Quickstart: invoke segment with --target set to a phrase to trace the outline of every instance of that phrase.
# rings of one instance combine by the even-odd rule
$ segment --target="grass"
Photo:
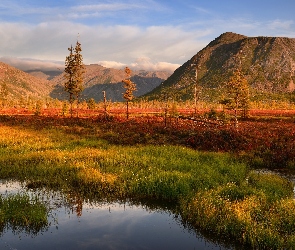
[[[290,199],[291,194],[290,189],[280,185],[284,180],[277,176],[273,175],[258,175],[252,172],[251,175],[256,175],[259,185],[263,188],[257,188],[256,184],[238,186],[234,184],[231,184],[206,191],[199,192],[195,196],[189,203],[183,205],[182,209],[183,213],[183,218],[191,223],[198,228],[202,228],[209,232],[213,232],[221,238],[230,239],[235,241],[252,249],[293,249],[295,245],[295,221],[294,214],[295,204],[293,199]],[[271,184],[267,181],[271,180],[280,189],[269,192]],[[262,183],[266,183],[265,187]]]
[[[272,174],[264,174],[251,171],[245,162],[241,162],[228,153],[216,152],[201,152],[179,145],[164,144],[160,145],[143,144],[121,145],[109,143],[105,136],[105,124],[98,121],[55,119],[28,118],[29,122],[23,118],[3,117],[0,126],[0,179],[15,179],[26,182],[29,188],[46,187],[67,192],[81,192],[86,198],[91,196],[122,199],[130,198],[137,200],[161,200],[173,203],[184,221],[205,232],[210,232],[221,238],[226,238],[243,245],[258,249],[286,249],[295,247],[295,204],[293,198],[293,187],[291,183],[280,177]],[[110,133],[115,134],[117,124],[108,123]],[[169,141],[161,134],[162,141]],[[124,143],[129,138],[123,138]],[[124,136],[123,131],[120,136]]]
[[[0,227],[2,232],[6,230],[6,229],[10,229],[15,232],[25,232],[31,234],[36,234],[40,231],[46,230],[48,226],[48,222],[47,217],[48,215],[48,211],[45,205],[36,198],[32,198],[25,194],[17,193],[19,194],[15,194],[5,195],[0,196]]]

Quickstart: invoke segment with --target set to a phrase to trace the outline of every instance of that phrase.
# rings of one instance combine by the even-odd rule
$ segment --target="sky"
[[[31,69],[46,68],[53,70],[64,66],[65,59],[69,52],[68,47],[75,44],[78,39],[82,46],[82,53],[85,64],[97,64],[113,68],[123,68],[127,66],[134,70],[140,69],[173,71],[192,57],[209,43],[224,32],[233,32],[251,37],[256,36],[281,36],[295,38],[295,0],[109,0],[0,0],[0,61],[5,62],[25,70]]]

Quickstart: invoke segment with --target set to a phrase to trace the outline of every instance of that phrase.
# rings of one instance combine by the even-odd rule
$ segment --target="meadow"
[[[66,194],[73,194],[86,200],[91,199],[150,201],[169,203],[172,211],[182,217],[183,222],[207,234],[215,235],[221,240],[257,249],[292,249],[295,245],[295,208],[293,186],[289,181],[275,174],[259,172],[255,168],[294,169],[294,153],[292,149],[295,131],[293,118],[284,119],[253,117],[241,122],[238,131],[228,123],[218,126],[170,116],[165,122],[163,116],[135,115],[128,120],[123,116],[110,116],[100,115],[75,118],[60,116],[40,116],[23,114],[25,115],[0,115],[0,178],[20,181],[26,184],[28,188],[46,188],[62,191]],[[0,219],[5,218],[5,211],[0,203]]]

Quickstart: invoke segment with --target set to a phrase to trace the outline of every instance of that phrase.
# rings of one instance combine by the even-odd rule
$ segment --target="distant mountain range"
[[[254,94],[261,93],[283,94],[292,92],[295,88],[295,39],[283,37],[248,37],[230,32],[226,32],[215,39],[171,74],[163,71],[133,71],[131,80],[137,84],[137,90],[133,95],[147,99],[158,99],[170,97],[177,100],[192,99],[195,85],[201,88],[201,100],[214,101],[234,70],[240,68],[247,79]],[[9,93],[8,99],[23,98],[56,98],[62,100],[68,99],[68,95],[64,90],[64,79],[62,70],[50,71],[30,71],[24,72],[8,65],[0,62],[0,84],[5,82]],[[82,99],[94,98],[97,102],[103,99],[102,91],[106,91],[107,99],[113,101],[123,101],[122,94],[125,90],[122,83],[125,76],[124,70],[114,69],[94,64],[86,66],[86,72],[84,78],[84,90],[81,95]],[[211,94],[215,91],[215,95]]]
[[[206,95],[211,90],[219,91],[228,80],[230,76],[235,69],[240,68],[244,74],[252,90],[256,93],[275,93],[279,94],[283,93],[292,92],[295,88],[295,39],[282,37],[247,37],[243,35],[228,32],[219,36],[180,67],[162,84],[149,93],[144,96],[148,99],[156,99],[162,96],[173,95],[173,98],[185,100],[192,98],[196,81],[195,77],[197,71],[197,82],[198,86],[202,87],[203,94],[202,98],[206,99]]]
[[[106,91],[106,96],[108,100],[117,101],[124,101],[122,93],[126,92],[123,86],[122,80],[126,78],[125,71],[121,69],[106,68],[99,65],[94,64],[90,65],[86,65],[86,71],[84,77],[84,90],[81,95],[81,99],[87,99],[92,98],[98,101],[103,100],[103,95],[102,91]],[[131,80],[135,83],[137,89],[133,94],[137,97],[143,95],[149,92],[159,85],[171,75],[170,73],[162,71],[143,71],[136,71],[132,72]],[[64,79],[63,74],[60,74],[52,79],[51,81],[55,86],[53,90],[50,95],[53,98],[62,99],[66,99],[66,94],[63,89]]]
[[[4,63],[0,62],[0,84],[5,82],[8,92],[8,99],[26,99],[30,98],[34,99],[55,98],[61,100],[68,100],[68,93],[64,91],[64,80],[63,71],[58,70],[54,71],[29,71],[25,72],[8,65]],[[106,91],[107,99],[113,101],[123,101],[122,93],[125,92],[122,81],[126,77],[124,70],[113,69],[104,67],[99,65],[86,65],[86,72],[84,76],[84,90],[81,95],[81,99],[89,100],[91,97],[97,101],[103,100],[103,96],[102,91]],[[134,71],[132,74],[131,80],[136,83],[138,89],[134,93],[135,96],[140,96],[150,91],[162,83],[171,73],[160,71],[142,71]]]

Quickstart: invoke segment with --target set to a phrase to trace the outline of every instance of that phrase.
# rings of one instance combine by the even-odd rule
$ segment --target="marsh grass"
[[[14,179],[25,182],[29,188],[46,187],[56,190],[61,190],[66,193],[81,193],[85,199],[91,196],[140,200],[159,200],[171,202],[176,205],[176,210],[182,217],[184,221],[204,231],[211,232],[219,237],[229,239],[259,249],[281,249],[294,247],[295,235],[295,204],[293,200],[293,186],[286,180],[275,175],[261,174],[250,171],[245,163],[239,161],[227,153],[199,152],[182,146],[170,145],[136,145],[130,146],[116,145],[108,143],[100,128],[105,124],[73,120],[73,124],[63,121],[48,121],[42,126],[42,122],[22,123],[13,123],[7,118],[3,120],[0,129],[0,179]]]
[[[45,205],[36,198],[30,196],[26,194],[17,193],[19,194],[14,194],[4,195],[0,196],[0,227],[2,232],[8,229],[10,229],[15,232],[23,232],[28,233],[32,235],[36,234],[40,231],[45,231],[48,227],[48,222],[47,217],[49,212]]]
[[[182,204],[183,218],[198,227],[208,232],[215,232],[218,237],[234,240],[254,249],[294,249],[295,217],[295,203],[293,199],[292,185],[282,178],[273,174],[259,174],[255,172],[250,172],[249,181],[239,186],[231,183],[211,190],[198,192],[190,202]]]

